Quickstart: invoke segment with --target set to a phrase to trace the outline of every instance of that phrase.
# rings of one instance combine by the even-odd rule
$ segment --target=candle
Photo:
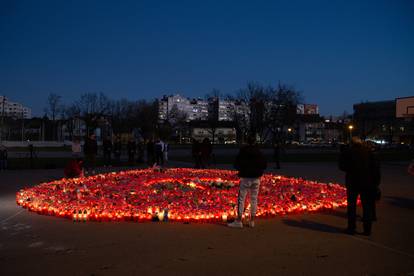
[[[158,217],[159,221],[163,221],[164,219],[164,211],[160,211],[158,214]]]

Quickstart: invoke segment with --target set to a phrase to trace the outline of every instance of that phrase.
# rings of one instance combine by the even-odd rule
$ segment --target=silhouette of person
[[[346,181],[348,208],[347,207],[348,225],[346,232],[351,235],[355,234],[356,226],[356,217],[357,199],[359,194],[361,200],[363,211],[363,221],[364,235],[371,235],[372,223],[375,213],[375,200],[380,182],[380,169],[378,160],[370,148],[357,137],[353,137],[351,145],[342,147],[339,162],[339,168],[346,173]]]

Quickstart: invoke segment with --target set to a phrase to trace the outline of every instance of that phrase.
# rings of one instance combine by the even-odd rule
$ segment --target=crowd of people
[[[348,225],[345,232],[352,235],[356,233],[357,226],[356,221],[357,201],[359,196],[362,204],[363,218],[363,235],[370,235],[372,230],[372,223],[377,220],[376,207],[376,202],[381,196],[380,186],[381,176],[380,162],[373,146],[357,137],[353,137],[350,143],[341,147],[338,165],[339,169],[345,172],[345,181],[347,192],[347,209]],[[250,214],[248,225],[254,228],[258,196],[260,188],[260,179],[267,167],[266,157],[261,151],[254,138],[249,137],[246,145],[241,147],[235,159],[234,166],[240,178],[240,182],[237,206],[238,213],[235,220],[227,225],[238,229],[243,227],[242,218],[245,208],[246,195],[250,193]],[[145,163],[149,166],[163,168],[168,161],[169,144],[159,138],[137,141],[132,137],[124,144],[120,137],[104,137],[102,145],[103,166],[121,165],[121,157],[126,155],[128,164]],[[96,163],[99,149],[95,133],[85,137],[83,149],[79,138],[75,138],[72,143],[72,153],[73,157],[64,169],[65,177],[72,178],[95,173]],[[206,137],[203,141],[193,140],[191,152],[195,168],[202,169],[211,166],[214,158],[212,142]],[[6,146],[0,145],[0,171],[8,168],[8,152]],[[275,164],[275,169],[280,169],[280,161],[281,145],[277,141],[273,146],[273,157]],[[414,161],[408,166],[408,173],[414,176]],[[32,144],[29,148],[30,155],[34,155],[34,149]]]
[[[108,136],[103,139],[102,144],[102,149],[103,165],[106,167],[115,166],[123,164],[121,158],[122,156],[127,155],[127,165],[133,165],[146,162],[149,166],[164,166],[168,160],[168,144],[159,139],[154,140],[152,139],[138,141],[134,138],[130,138],[127,143],[123,143],[119,136],[112,137]],[[72,145],[72,160],[67,165],[65,169],[65,174],[69,177],[74,177],[79,170],[78,170],[77,166],[81,165],[86,174],[95,174],[97,158],[100,153],[95,133],[84,138],[83,151],[80,138],[74,138]],[[80,161],[83,154],[84,160]],[[73,168],[74,173],[72,173],[71,168]]]

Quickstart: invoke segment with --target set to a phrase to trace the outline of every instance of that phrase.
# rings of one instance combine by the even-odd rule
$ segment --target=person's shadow
[[[384,198],[386,202],[392,205],[402,208],[404,208],[412,210],[414,209],[414,200],[409,198],[400,197],[392,196],[385,196]]]
[[[339,233],[343,232],[343,229],[338,227],[333,226],[321,223],[303,219],[301,220],[283,219],[282,222],[289,226],[294,227],[302,228],[311,230],[316,231],[331,233]]]

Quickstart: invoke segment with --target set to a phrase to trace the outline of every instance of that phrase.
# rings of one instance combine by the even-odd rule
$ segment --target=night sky
[[[414,1],[385,0],[311,1],[127,1],[41,1],[0,0],[0,93],[33,108],[34,115],[42,115],[48,94],[52,92],[62,95],[64,102],[69,103],[85,92],[102,92],[113,98],[148,99],[178,92],[191,97],[202,97],[215,87],[225,93],[231,93],[244,86],[249,81],[257,81],[275,86],[279,81],[293,85],[303,93],[306,102],[319,104],[322,115],[340,114],[345,110],[352,113],[352,104],[363,101],[393,99],[397,97],[414,95]]]

